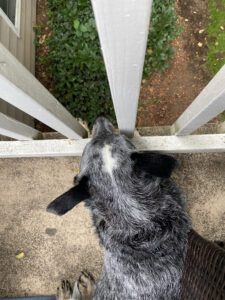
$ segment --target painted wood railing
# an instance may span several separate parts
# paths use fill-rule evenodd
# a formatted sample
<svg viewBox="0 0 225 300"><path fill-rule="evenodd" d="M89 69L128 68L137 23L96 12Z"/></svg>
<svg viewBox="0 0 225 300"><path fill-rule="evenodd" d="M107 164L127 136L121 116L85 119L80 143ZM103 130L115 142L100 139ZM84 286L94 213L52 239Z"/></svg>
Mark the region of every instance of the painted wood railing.
<svg viewBox="0 0 225 300"><path fill-rule="evenodd" d="M49 92L1 43L0 44L0 98L11 104L54 129L69 138L75 138L73 139L81 138L86 136L86 131L77 121ZM20 130L20 134L25 136L26 139L32 139L33 135L32 131L26 131L21 125ZM11 128L11 137L16 138L13 134L12 128L13 124L9 121L8 123ZM15 122L15 129L17 126Z"/></svg>
<svg viewBox="0 0 225 300"><path fill-rule="evenodd" d="M105 0L92 0L92 4L95 16L101 46L106 68L118 124L120 131L128 136L132 136L135 128L137 109L145 55L148 35L152 0L115 0L111 1Z"/></svg>
<svg viewBox="0 0 225 300"><path fill-rule="evenodd" d="M225 110L225 65L220 70L215 76L202 91L199 95L185 111L172 126L172 133L179 135L187 135L193 132Z"/></svg>
<svg viewBox="0 0 225 300"><path fill-rule="evenodd" d="M77 121L40 83L4 46L0 43L0 98L13 105L56 130L71 140L35 140L41 135L38 131L0 113L0 133L16 139L29 141L20 141L0 142L0 157L70 156L81 155L84 148L89 139L80 139L88 133ZM117 120L120 131L131 138L134 133L138 103L149 24L152 0L92 0L93 8L105 63ZM132 138L132 141L138 149L177 153L194 152L225 152L225 123L219 125L218 134L202 135L188 135L225 110L225 65L171 127L171 136L145 137Z"/></svg>

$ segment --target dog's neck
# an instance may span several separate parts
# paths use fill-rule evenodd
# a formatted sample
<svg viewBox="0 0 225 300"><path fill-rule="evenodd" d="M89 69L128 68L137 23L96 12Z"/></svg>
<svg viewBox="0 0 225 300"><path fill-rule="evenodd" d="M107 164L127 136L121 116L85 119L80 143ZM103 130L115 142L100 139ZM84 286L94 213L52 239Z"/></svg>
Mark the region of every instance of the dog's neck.
<svg viewBox="0 0 225 300"><path fill-rule="evenodd" d="M97 215L105 220L106 224L111 224L115 229L121 227L129 229L132 228L141 228L151 222L151 214L154 215L155 210L159 209L160 205L157 195L161 193L159 184L160 180L156 179L150 182L142 182L128 178L126 184L122 184L116 177L115 181L116 185L113 184L107 185L103 183L95 182L90 187L91 194L95 200L91 202L95 204L94 210Z"/></svg>
<svg viewBox="0 0 225 300"><path fill-rule="evenodd" d="M162 180L157 178L153 180L144 182L128 182L127 185L118 185L116 189L110 188L106 186L102 189L95 188L95 202L95 206L92 211L103 225L104 228L99 228L99 233L104 241L103 244L107 243L109 238L128 245L132 241L133 246L136 240L139 249L145 249L145 241L142 245L142 239L147 240L158 240L163 242L167 235L167 232L171 230L177 230L177 228L173 229L174 225L173 215L183 215L182 220L179 226L185 228L187 220L179 202L174 200L175 193L178 200L181 196L180 192L171 180ZM158 247L155 241L152 249L149 243L147 249L152 251ZM171 188L168 190L168 185Z"/></svg>

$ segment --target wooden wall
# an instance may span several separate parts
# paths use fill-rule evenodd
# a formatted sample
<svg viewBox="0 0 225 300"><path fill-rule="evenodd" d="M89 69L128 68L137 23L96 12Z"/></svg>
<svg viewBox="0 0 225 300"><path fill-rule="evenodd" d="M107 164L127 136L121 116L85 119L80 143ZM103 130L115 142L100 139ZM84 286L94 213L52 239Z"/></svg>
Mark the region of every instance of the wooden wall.
<svg viewBox="0 0 225 300"><path fill-rule="evenodd" d="M21 62L31 73L35 74L35 47L33 42L35 35L33 31L33 27L36 23L36 0L21 0L21 7L20 24L19 37L16 33L8 24L0 14L0 42ZM28 125L33 126L33 118L19 110L13 106L0 99L0 111Z"/></svg>

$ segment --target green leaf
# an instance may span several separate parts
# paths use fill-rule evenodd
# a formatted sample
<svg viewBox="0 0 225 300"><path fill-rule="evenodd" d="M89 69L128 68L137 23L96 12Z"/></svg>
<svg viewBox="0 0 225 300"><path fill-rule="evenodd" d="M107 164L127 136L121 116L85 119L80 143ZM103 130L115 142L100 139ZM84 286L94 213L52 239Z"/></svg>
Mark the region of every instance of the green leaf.
<svg viewBox="0 0 225 300"><path fill-rule="evenodd" d="M88 30L86 26L82 24L80 27L82 33L83 32L87 32Z"/></svg>
<svg viewBox="0 0 225 300"><path fill-rule="evenodd" d="M75 20L74 23L74 28L77 30L78 29L80 24L79 20Z"/></svg>

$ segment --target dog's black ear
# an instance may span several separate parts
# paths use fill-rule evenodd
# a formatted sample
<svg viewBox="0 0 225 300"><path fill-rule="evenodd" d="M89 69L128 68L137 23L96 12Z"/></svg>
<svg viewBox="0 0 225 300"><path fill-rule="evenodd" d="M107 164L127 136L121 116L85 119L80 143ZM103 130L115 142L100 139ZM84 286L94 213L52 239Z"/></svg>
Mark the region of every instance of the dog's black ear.
<svg viewBox="0 0 225 300"><path fill-rule="evenodd" d="M144 171L151 176L163 177L164 178L169 178L174 170L177 168L178 164L177 160L174 158L170 156L162 154L145 151L141 152L134 152L131 154L131 158L134 162L134 171L137 172Z"/></svg>
<svg viewBox="0 0 225 300"><path fill-rule="evenodd" d="M84 176L79 183L79 184L69 190L57 198L48 205L46 210L52 213L60 216L63 215L70 210L76 205L85 200L89 198L90 196L88 189L88 185L87 183L88 179Z"/></svg>

